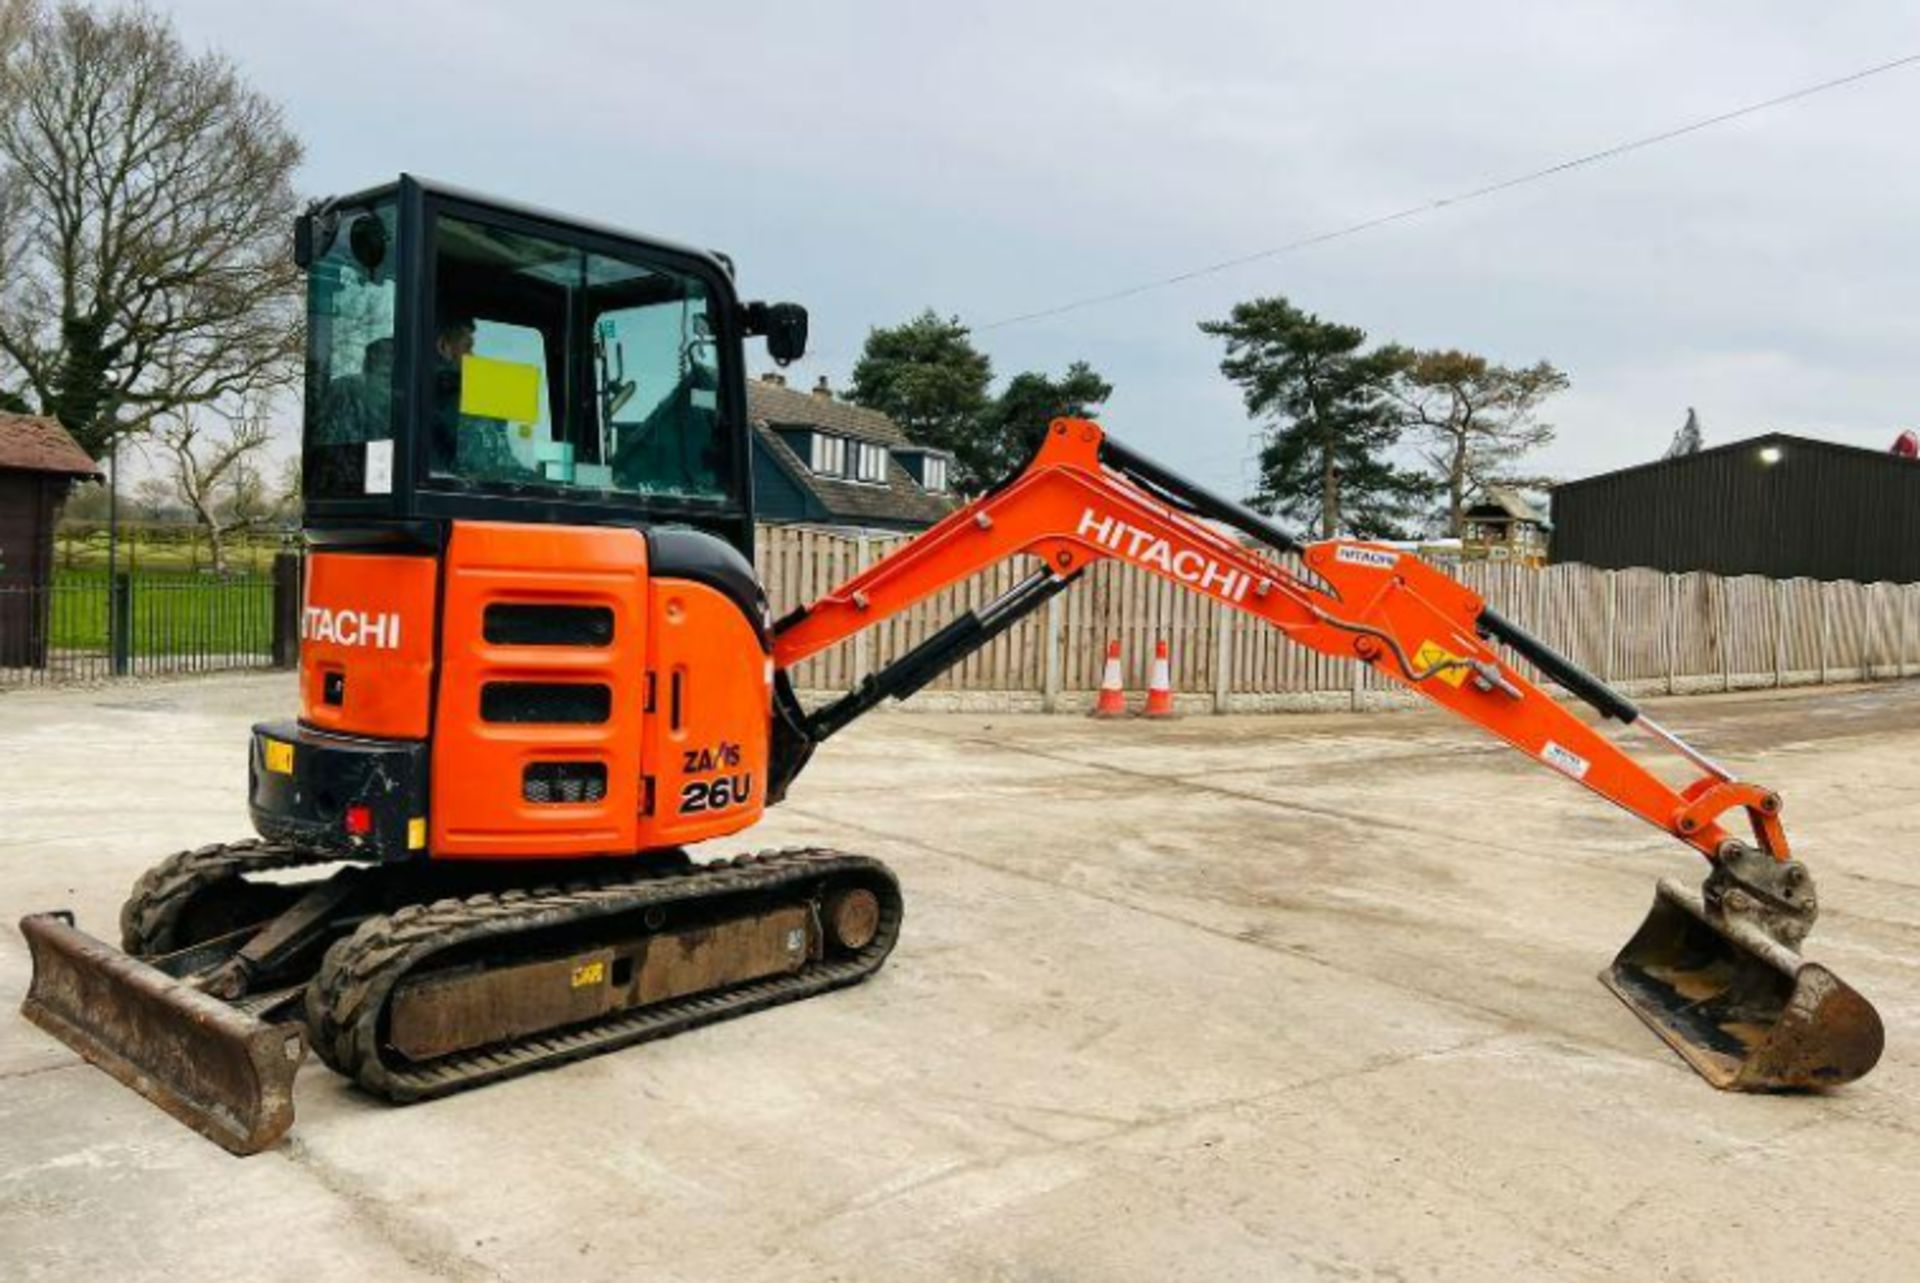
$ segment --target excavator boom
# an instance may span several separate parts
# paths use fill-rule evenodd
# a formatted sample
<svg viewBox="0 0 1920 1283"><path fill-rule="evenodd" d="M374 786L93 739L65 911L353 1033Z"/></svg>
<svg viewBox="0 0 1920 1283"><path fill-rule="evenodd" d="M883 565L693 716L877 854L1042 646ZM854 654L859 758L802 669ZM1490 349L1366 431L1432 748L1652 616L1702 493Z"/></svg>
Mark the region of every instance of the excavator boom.
<svg viewBox="0 0 1920 1283"><path fill-rule="evenodd" d="M1024 470L833 591L776 624L774 653L779 672L968 576L1018 554L1038 560L1040 567L993 604L964 616L840 700L807 714L782 680L776 726L775 797L783 790L817 743L885 698L903 698L1056 594L1098 560L1121 560L1263 620L1312 651L1365 663L1696 850L1713 868L1700 896L1664 882L1647 923L1601 979L1715 1085L1749 1090L1830 1085L1858 1078L1876 1063L1884 1038L1872 1006L1824 968L1803 966L1797 951L1816 910L1810 876L1789 850L1777 794L1733 774L1646 715L1633 702L1500 615L1472 590L1412 554L1377 543L1333 539L1303 546L1256 514L1203 490L1113 441L1093 421L1061 419ZM1516 657L1608 719L1637 727L1700 772L1678 789L1521 672ZM1752 832L1750 843L1727 826L1743 816ZM1221 526L1265 547L1253 551Z"/></svg>

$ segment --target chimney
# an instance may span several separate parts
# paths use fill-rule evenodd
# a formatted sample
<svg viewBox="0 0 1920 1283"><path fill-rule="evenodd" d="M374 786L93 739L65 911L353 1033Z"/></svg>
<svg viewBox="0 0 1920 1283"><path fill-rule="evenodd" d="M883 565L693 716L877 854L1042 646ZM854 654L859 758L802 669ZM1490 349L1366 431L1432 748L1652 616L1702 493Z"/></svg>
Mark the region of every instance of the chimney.
<svg viewBox="0 0 1920 1283"><path fill-rule="evenodd" d="M784 375L776 372L769 371L761 374L761 381L765 384L778 387L786 387L786 379Z"/></svg>
<svg viewBox="0 0 1920 1283"><path fill-rule="evenodd" d="M827 378L824 374L819 376L813 391L814 395L832 400L833 394Z"/></svg>

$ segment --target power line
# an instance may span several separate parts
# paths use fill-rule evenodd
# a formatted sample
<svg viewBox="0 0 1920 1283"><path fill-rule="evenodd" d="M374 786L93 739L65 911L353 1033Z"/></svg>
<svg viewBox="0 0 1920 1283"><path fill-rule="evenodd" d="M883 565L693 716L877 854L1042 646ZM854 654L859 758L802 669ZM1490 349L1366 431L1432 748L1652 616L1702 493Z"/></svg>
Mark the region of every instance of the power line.
<svg viewBox="0 0 1920 1283"><path fill-rule="evenodd" d="M1008 327L1121 300L1323 244L1492 195L1667 142L1729 122L1920 63L1920 53L1915 53L1662 131L1629 140L1475 188L1264 249L1150 281L970 327L976 333Z"/></svg>

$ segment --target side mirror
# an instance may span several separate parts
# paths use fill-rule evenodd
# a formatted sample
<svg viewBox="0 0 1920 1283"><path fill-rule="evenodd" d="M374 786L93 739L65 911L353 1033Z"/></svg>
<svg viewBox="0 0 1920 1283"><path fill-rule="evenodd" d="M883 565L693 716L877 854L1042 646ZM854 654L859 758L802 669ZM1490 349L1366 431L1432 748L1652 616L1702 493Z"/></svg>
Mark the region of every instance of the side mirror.
<svg viewBox="0 0 1920 1283"><path fill-rule="evenodd" d="M746 305L746 333L765 336L769 356L779 365L785 366L804 356L808 339L809 320L807 311L803 306L793 303L755 303Z"/></svg>
<svg viewBox="0 0 1920 1283"><path fill-rule="evenodd" d="M370 277L377 279L379 269L387 257L388 239L385 227L379 218L370 213L364 213L354 219L349 229L349 247L356 261L367 270Z"/></svg>
<svg viewBox="0 0 1920 1283"><path fill-rule="evenodd" d="M310 268L314 261L328 251L337 232L338 214L323 203L315 201L296 218L294 226L294 258L296 266L302 270Z"/></svg>
<svg viewBox="0 0 1920 1283"><path fill-rule="evenodd" d="M313 218L311 214L302 214L296 218L293 231L293 257L296 267L302 270L309 269L314 259L314 239Z"/></svg>

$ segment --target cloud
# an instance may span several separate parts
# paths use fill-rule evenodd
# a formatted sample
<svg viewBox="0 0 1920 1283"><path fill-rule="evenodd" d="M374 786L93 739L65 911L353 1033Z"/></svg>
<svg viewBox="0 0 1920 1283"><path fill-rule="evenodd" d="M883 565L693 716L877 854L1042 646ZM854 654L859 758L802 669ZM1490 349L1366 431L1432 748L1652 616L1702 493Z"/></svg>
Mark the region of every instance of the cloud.
<svg viewBox="0 0 1920 1283"><path fill-rule="evenodd" d="M1920 48L1911 10L1898 4L1664 3L1105 4L992 3L957 9L885 3L670 5L609 0L338 3L311 12L244 0L176 0L171 9L190 40L224 47L285 103L309 143L308 185L342 191L409 170L730 251L750 292L808 302L820 354L799 375L843 377L866 330L929 305L979 322L1133 284L1429 199ZM1174 289L982 336L1000 373L1088 358L1118 385L1108 424L1146 450L1222 489L1241 486L1249 426L1195 323L1257 293L1280 293L1388 339L1477 349L1504 360L1551 359L1571 372L1575 387L1553 410L1564 434L1542 465L1569 476L1656 455L1691 403L1721 439L1772 428L1804 428L1871 445L1920 414L1916 272L1908 215L1920 194L1911 123L1920 100L1919 70L1897 73L1611 163Z"/></svg>

